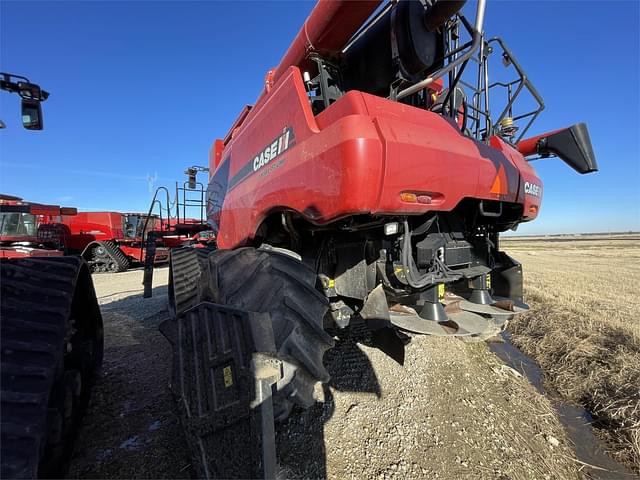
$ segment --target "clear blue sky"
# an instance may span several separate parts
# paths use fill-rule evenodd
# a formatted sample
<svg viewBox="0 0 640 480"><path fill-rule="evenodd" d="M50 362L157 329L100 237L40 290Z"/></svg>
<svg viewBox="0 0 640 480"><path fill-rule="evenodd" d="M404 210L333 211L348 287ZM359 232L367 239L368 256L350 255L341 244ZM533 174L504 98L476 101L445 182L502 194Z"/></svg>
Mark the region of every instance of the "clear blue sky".
<svg viewBox="0 0 640 480"><path fill-rule="evenodd" d="M52 93L45 104L45 131L28 133L19 126L19 102L16 95L0 94L1 116L8 128L0 132L0 191L40 202L61 203L83 209L147 210L151 177L158 184L173 185L188 164L205 165L212 140L224 134L244 103L252 103L260 92L266 70L276 65L314 4L306 2L79 2L16 2L1 0L0 5L0 70L28 76ZM582 177L556 159L540 160L535 165L545 184L543 208L538 221L520 227L518 233L543 233L640 229L640 132L639 115L640 1L538 1L522 2L489 0L485 28L488 34L504 37L544 98L547 108L530 132L534 133L587 121L601 171Z"/></svg>

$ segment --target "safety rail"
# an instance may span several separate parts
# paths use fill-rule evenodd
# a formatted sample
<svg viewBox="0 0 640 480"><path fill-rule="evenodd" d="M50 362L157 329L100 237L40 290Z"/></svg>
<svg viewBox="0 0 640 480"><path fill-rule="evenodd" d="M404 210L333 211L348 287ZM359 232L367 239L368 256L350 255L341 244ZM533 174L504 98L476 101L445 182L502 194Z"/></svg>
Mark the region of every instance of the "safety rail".
<svg viewBox="0 0 640 480"><path fill-rule="evenodd" d="M431 73L424 79L396 93L392 92L389 98L399 100L420 92L448 73L448 84L444 100L436 105L444 110L448 105L448 115L455 116L460 105L458 95L462 96L465 120L470 119L473 123L463 132L479 140L488 142L490 137L497 133L511 143L515 144L522 139L540 113L544 110L544 101L529 79L526 73L504 41L499 36L486 40L483 29L484 15L486 5L485 0L478 0L475 22L473 26L460 11L450 21L445 32L445 53L441 61L448 61L443 67ZM517 75L517 79L504 82L496 82L489 84L489 59L496 45L502 50L501 56L505 67L512 65ZM500 114L492 120L490 106L490 91L500 88L506 89L507 102ZM513 116L514 103L526 89L538 105L530 111ZM470 61L477 64L477 76L475 84L463 80L463 74ZM461 43L460 26L469 34L470 40ZM529 119L523 129L519 129L513 122ZM466 102L466 92L459 85L469 90L471 102Z"/></svg>
<svg viewBox="0 0 640 480"><path fill-rule="evenodd" d="M144 265L143 284L144 288L143 297L148 298L152 296L153 269L157 244L157 240L162 238L163 234L179 234L187 223L187 217L189 210L198 209L198 221L193 223L193 226L204 225L206 220L206 186L202 183L191 179L181 185L176 181L174 202L171 202L171 196L168 189L164 186L158 187L154 193L145 222L140 250L140 258ZM157 205L161 226L160 231L154 230L148 231L148 223L154 212ZM158 197L161 192L164 192L166 208ZM163 212L167 213L166 220L163 216ZM175 215L170 214L175 207ZM189 233L193 233L192 229L187 228Z"/></svg>
<svg viewBox="0 0 640 480"><path fill-rule="evenodd" d="M180 216L180 206L182 206L182 218L185 222L187 218L187 212L189 208L193 209L197 208L199 210L198 219L200 223L204 223L206 219L206 189L204 184L200 182L190 183L189 181L185 181L181 188L177 182L176 185L176 217L179 224ZM190 199L187 194L190 193L199 195L197 198L192 196ZM180 196L181 192L183 201L179 203Z"/></svg>

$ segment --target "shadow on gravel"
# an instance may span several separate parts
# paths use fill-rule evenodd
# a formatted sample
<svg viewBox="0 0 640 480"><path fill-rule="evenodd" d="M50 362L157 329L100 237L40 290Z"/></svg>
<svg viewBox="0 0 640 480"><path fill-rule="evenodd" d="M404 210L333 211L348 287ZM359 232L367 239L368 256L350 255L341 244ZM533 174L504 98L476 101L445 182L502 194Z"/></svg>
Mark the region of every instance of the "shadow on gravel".
<svg viewBox="0 0 640 480"><path fill-rule="evenodd" d="M94 389L90 405L77 438L67 478L193 478L194 474L180 423L174 411L174 402L168 387L171 363L171 349L158 330L158 326L168 315L166 308L166 296L167 286L153 288L153 298L143 300L141 291L101 306L105 336L105 351L102 373Z"/></svg>
<svg viewBox="0 0 640 480"><path fill-rule="evenodd" d="M167 286L153 288L153 298L143 300L141 291L101 306L105 332L105 353L102 374L94 390L89 408L79 432L67 478L197 478L168 385L171 373L171 347L158 330L158 325L167 318L166 303ZM346 412L337 412L332 392L360 392L380 396L381 389L371 363L358 344L372 344L367 332L353 331L342 334L335 347L327 352L324 362L331 376L329 384L323 387L324 403L319 403L307 410L296 408L285 422L276 425L276 439L280 478L326 478L326 450L341 446L325 445L324 425L335 414L342 415Z"/></svg>
<svg viewBox="0 0 640 480"><path fill-rule="evenodd" d="M296 408L287 420L276 426L276 440L280 473L279 478L311 479L326 478L327 474L326 461L326 448L334 447L325 445L324 426L334 415L336 408L332 391L347 392L357 392L373 394L380 398L381 390L377 377L369 360L358 344L371 345L371 339L367 332L354 330L344 335L336 341L336 346L325 353L324 363L331 376L329 384L323 386L324 403L319 403L307 410ZM337 414L346 414L348 410Z"/></svg>

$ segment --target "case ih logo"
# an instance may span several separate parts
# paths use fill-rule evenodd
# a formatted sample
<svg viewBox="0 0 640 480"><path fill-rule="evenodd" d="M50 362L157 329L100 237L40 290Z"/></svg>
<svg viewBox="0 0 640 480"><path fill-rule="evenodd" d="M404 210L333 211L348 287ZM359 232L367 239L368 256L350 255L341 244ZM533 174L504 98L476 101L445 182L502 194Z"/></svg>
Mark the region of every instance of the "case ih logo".
<svg viewBox="0 0 640 480"><path fill-rule="evenodd" d="M253 160L253 172L257 171L279 156L294 144L294 135L292 127L285 127L283 133L261 151Z"/></svg>
<svg viewBox="0 0 640 480"><path fill-rule="evenodd" d="M528 182L525 182L524 187L524 189L525 193L536 197L540 197L541 191L542 190L540 186L536 184Z"/></svg>

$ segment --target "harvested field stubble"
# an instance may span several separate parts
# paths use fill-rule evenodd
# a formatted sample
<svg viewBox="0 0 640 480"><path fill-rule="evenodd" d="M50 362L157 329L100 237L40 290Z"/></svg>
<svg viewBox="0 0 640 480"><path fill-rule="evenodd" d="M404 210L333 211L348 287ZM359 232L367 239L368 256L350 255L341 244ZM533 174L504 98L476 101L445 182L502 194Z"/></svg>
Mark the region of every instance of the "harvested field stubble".
<svg viewBox="0 0 640 480"><path fill-rule="evenodd" d="M567 399L586 407L597 419L601 430L613 443L615 456L640 472L640 303L637 286L640 282L640 241L633 240L605 240L554 242L504 241L503 248L524 264L526 301L532 306L531 312L513 320L509 326L514 344L537 361L544 370L546 385Z"/></svg>

